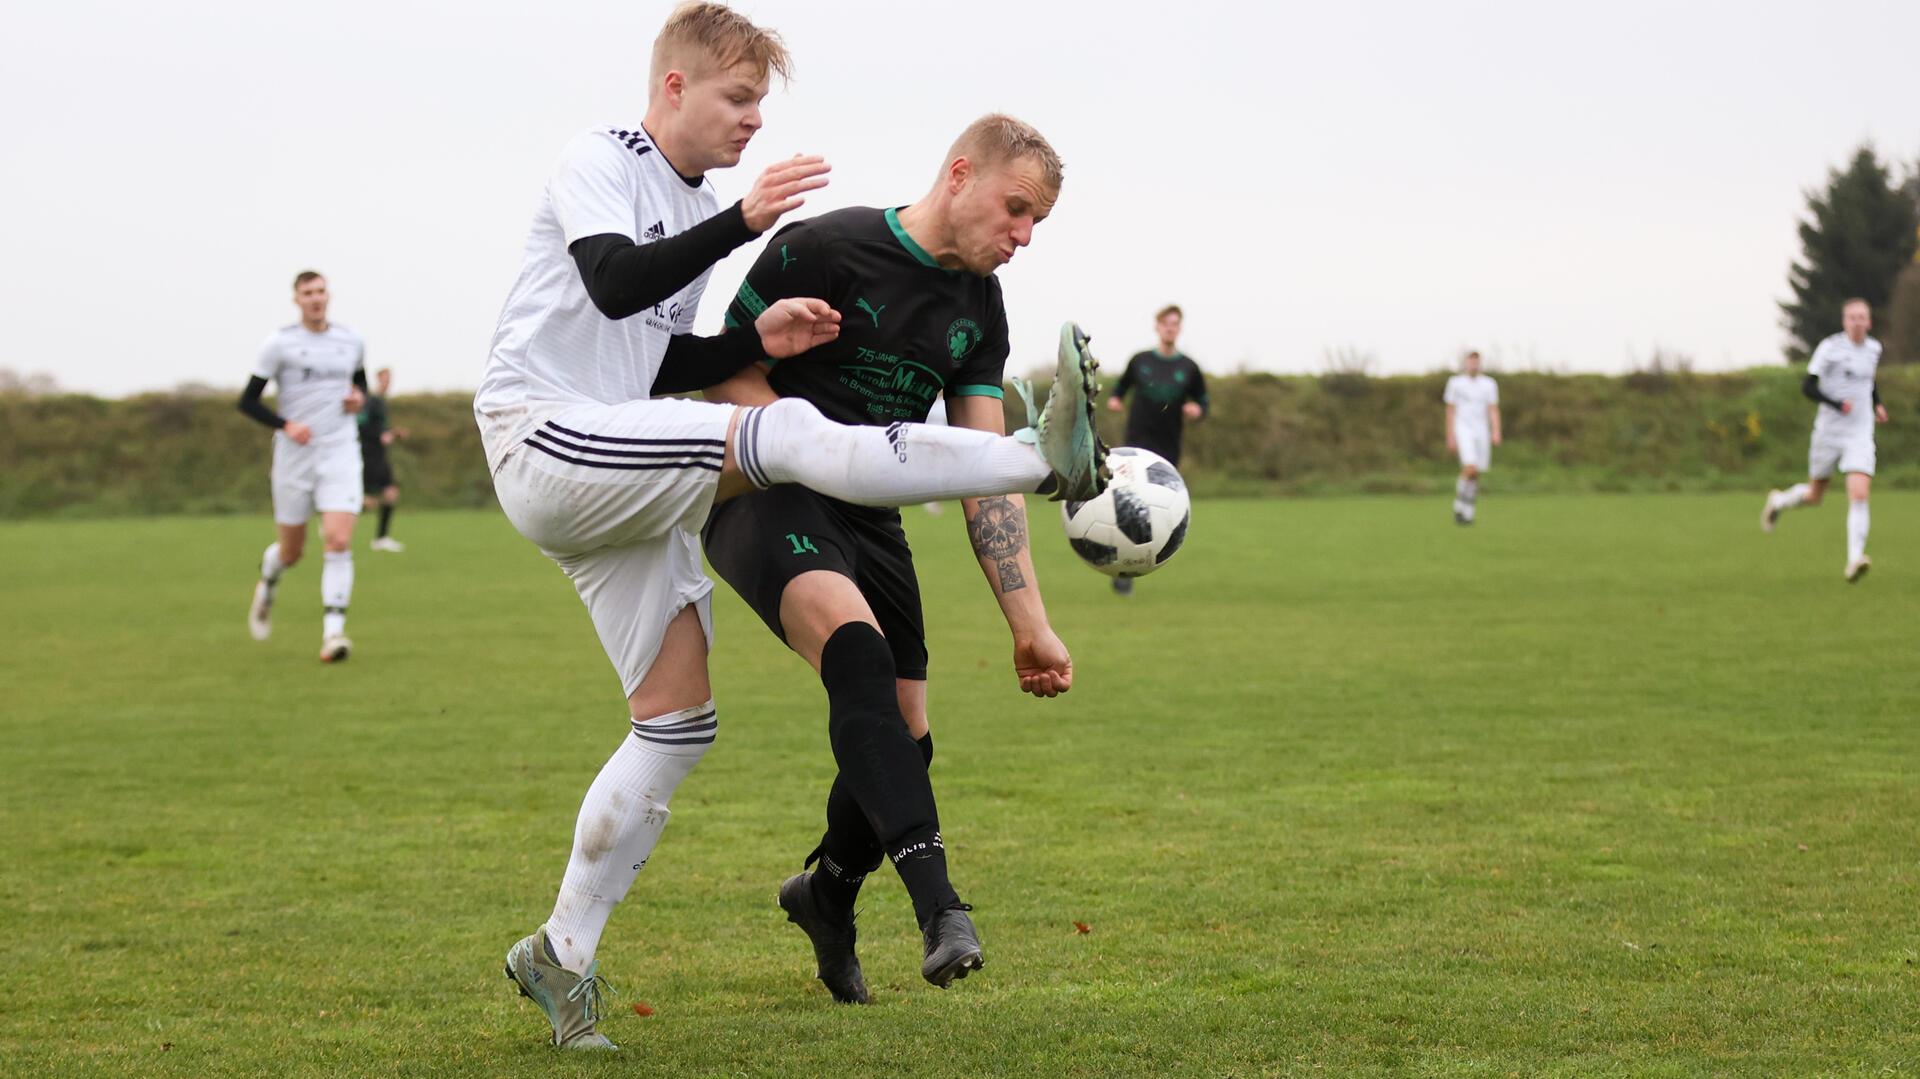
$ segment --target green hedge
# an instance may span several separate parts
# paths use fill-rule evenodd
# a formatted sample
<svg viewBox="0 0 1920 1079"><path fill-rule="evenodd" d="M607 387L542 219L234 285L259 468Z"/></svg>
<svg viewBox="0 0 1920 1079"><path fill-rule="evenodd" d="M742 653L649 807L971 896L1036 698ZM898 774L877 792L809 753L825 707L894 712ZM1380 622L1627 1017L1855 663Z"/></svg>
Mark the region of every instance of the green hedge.
<svg viewBox="0 0 1920 1079"><path fill-rule="evenodd" d="M1728 374L1639 374L1622 377L1501 374L1506 444L1495 452L1489 487L1505 491L1585 490L1590 491L1757 489L1801 476L1813 407L1799 394L1796 370L1767 368ZM267 511L269 435L236 411L230 398L160 394L113 400L79 396L0 395L0 517ZM1207 422L1189 426L1184 473L1201 494L1433 492L1449 488L1453 468L1443 437L1442 374L1385 378L1246 374L1210 379L1215 410ZM423 507L487 506L492 497L467 394L404 395L391 401L392 422L412 433L391 452L406 503ZM1896 421L1879 430L1880 483L1920 488L1920 368L1883 370L1880 385ZM1102 413L1109 440L1117 440L1120 416Z"/></svg>

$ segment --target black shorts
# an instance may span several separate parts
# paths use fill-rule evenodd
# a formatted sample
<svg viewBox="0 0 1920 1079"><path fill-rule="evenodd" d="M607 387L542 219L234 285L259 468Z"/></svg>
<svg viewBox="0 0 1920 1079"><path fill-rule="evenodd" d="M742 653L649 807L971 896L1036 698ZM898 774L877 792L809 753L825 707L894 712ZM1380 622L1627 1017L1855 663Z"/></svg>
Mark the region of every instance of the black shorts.
<svg viewBox="0 0 1920 1079"><path fill-rule="evenodd" d="M897 510L851 506L794 485L782 485L734 498L715 507L702 533L706 554L714 569L784 642L779 605L786 585L801 573L817 570L835 571L852 580L861 591L893 653L897 679L925 680L928 660L920 595L910 550Z"/></svg>
<svg viewBox="0 0 1920 1079"><path fill-rule="evenodd" d="M366 496L376 496L386 488L395 484L390 462L384 453L374 454L367 454L363 447L363 489Z"/></svg>

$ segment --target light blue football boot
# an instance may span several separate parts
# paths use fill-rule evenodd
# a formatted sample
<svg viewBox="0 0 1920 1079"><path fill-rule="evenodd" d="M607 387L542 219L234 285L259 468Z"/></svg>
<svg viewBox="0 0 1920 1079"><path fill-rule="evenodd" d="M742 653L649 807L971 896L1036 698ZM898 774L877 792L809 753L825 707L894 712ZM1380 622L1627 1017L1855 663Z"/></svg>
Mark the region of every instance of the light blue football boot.
<svg viewBox="0 0 1920 1079"><path fill-rule="evenodd" d="M1072 321L1062 324L1055 377L1044 410L1036 409L1030 384L1017 377L1010 379L1027 410L1029 427L1014 436L1034 445L1055 475L1050 497L1055 501L1091 499L1105 489L1110 473L1106 464L1107 449L1095 429L1099 364L1087 348L1089 337Z"/></svg>
<svg viewBox="0 0 1920 1079"><path fill-rule="evenodd" d="M611 985L597 975L597 961L590 966L584 977L562 967L547 946L544 925L516 944L507 952L505 968L507 977L515 982L520 993L541 1008L553 1028L553 1044L568 1049L616 1050L617 1046L594 1028L602 1013L602 992L612 993Z"/></svg>

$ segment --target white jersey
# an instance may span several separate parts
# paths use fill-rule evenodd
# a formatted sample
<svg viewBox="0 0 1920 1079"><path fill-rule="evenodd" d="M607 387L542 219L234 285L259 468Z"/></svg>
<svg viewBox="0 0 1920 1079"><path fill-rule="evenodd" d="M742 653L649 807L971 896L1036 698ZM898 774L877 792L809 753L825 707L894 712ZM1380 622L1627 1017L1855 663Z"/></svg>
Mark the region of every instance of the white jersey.
<svg viewBox="0 0 1920 1079"><path fill-rule="evenodd" d="M1815 437L1872 437L1874 428L1872 396L1882 344L1870 336L1857 346L1843 333L1836 333L1821 341L1812 355L1808 371L1818 379L1819 391L1828 398L1852 403L1852 413L1843 413L1824 404L1816 406Z"/></svg>
<svg viewBox="0 0 1920 1079"><path fill-rule="evenodd" d="M588 132L570 140L542 195L525 245L522 268L502 311L475 403L490 470L497 470L506 451L522 442L540 422L527 406L534 404L618 403L647 399L672 334L690 332L710 268L668 299L627 319L610 320L593 305L567 247L587 235L618 234L643 244L681 233L718 213L718 199L705 179L692 184L680 176L643 130L608 129Z"/></svg>
<svg viewBox="0 0 1920 1079"><path fill-rule="evenodd" d="M318 334L297 323L275 330L263 343L252 374L277 384L277 412L288 421L306 424L313 432L309 444L302 448L282 431L275 434L275 458L304 451L315 452L343 444L358 445L355 415L346 412L344 402L353 387L353 372L364 367L365 345L357 333L334 322Z"/></svg>
<svg viewBox="0 0 1920 1079"><path fill-rule="evenodd" d="M1488 410L1499 403L1498 385L1493 378L1484 374L1475 375L1455 374L1448 380L1443 396L1444 403L1455 406L1454 425L1456 433L1466 433L1486 437L1490 430Z"/></svg>

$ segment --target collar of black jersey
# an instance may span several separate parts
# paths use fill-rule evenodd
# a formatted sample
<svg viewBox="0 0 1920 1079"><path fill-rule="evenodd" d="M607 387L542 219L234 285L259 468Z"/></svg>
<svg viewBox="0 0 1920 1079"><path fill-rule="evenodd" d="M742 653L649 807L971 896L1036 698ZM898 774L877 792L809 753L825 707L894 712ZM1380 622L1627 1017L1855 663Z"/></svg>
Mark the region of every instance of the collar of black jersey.
<svg viewBox="0 0 1920 1079"><path fill-rule="evenodd" d="M922 264L941 270L949 275L957 275L963 271L944 267L919 244L911 236L899 221L898 208L888 208L884 214L885 221L900 244Z"/></svg>

